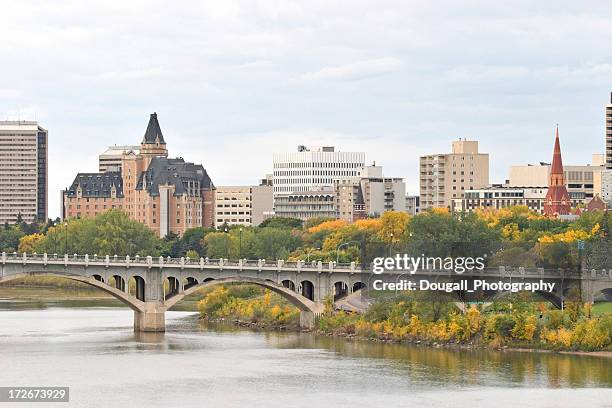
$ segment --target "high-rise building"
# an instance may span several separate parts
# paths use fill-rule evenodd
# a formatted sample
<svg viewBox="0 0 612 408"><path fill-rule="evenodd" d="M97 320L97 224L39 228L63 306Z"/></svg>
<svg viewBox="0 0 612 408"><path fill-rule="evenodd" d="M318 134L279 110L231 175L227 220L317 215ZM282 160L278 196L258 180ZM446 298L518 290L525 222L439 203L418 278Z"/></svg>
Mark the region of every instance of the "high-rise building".
<svg viewBox="0 0 612 408"><path fill-rule="evenodd" d="M114 145L108 147L106 151L99 155L99 172L114 171L121 172L121 168L123 156L133 151L137 156L140 152L140 145Z"/></svg>
<svg viewBox="0 0 612 408"><path fill-rule="evenodd" d="M187 229L197 227L212 227L214 220L214 185L203 166L185 161L181 158L169 158L164 138L156 114L152 113L138 153L131 149L122 155L121 170L96 173L79 173L70 187L63 192L63 217L91 217L113 208L124 210L132 219L143 223L163 237L170 233L181 235Z"/></svg>
<svg viewBox="0 0 612 408"><path fill-rule="evenodd" d="M283 153L274 153L273 158L273 187L274 195L305 192L332 188L334 179L346 178L358 176L360 171L365 166L365 152L344 152L336 151L334 147L326 147L308 148L304 146L298 146L297 152Z"/></svg>
<svg viewBox="0 0 612 408"><path fill-rule="evenodd" d="M453 199L463 198L465 190L470 190L487 187L489 183L489 155L485 153L480 153L478 149L478 141L461 140L452 142L452 153L427 155L420 157L420 209L437 208L447 208L452 210Z"/></svg>
<svg viewBox="0 0 612 408"><path fill-rule="evenodd" d="M605 161L606 169L612 170L612 92L611 94L611 99L610 103L606 105L605 110L605 139L606 143L605 148Z"/></svg>
<svg viewBox="0 0 612 408"><path fill-rule="evenodd" d="M553 158L551 167L547 193L545 198L544 207L544 215L555 216L566 215L570 214L571 208L571 201L566 186L559 137L558 127L557 126L553 154Z"/></svg>
<svg viewBox="0 0 612 408"><path fill-rule="evenodd" d="M43 222L47 220L48 194L47 190L48 176L48 131L34 121L0 121L0 223L15 223L19 218L25 222Z"/></svg>

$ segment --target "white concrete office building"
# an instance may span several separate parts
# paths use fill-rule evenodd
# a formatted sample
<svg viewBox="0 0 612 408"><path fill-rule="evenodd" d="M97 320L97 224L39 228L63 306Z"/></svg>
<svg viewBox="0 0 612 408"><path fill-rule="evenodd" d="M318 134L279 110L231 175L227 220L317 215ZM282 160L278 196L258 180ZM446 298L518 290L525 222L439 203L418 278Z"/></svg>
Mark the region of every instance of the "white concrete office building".
<svg viewBox="0 0 612 408"><path fill-rule="evenodd" d="M277 153L273 154L273 192L275 197L280 194L286 194L325 190L333 187L334 180L359 176L361 170L365 165L365 152L346 152L336 151L334 147L318 147L308 148L304 146L298 146L297 152Z"/></svg>

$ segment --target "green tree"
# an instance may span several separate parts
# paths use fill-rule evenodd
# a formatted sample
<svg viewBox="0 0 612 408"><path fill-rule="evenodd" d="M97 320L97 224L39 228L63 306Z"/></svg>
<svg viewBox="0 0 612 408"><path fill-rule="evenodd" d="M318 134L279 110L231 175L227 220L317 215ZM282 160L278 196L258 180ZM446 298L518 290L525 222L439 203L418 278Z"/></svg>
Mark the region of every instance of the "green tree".
<svg viewBox="0 0 612 408"><path fill-rule="evenodd" d="M271 227L272 228L290 228L288 229L297 228L302 228L303 221L299 219L295 218L281 217L272 217L263 221L259 226L261 228Z"/></svg>

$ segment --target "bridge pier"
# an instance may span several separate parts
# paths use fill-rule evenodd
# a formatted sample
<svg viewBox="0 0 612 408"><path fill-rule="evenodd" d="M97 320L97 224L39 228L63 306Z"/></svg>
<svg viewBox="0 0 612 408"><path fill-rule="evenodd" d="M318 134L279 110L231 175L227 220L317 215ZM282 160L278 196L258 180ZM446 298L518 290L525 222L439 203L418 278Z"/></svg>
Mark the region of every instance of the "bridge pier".
<svg viewBox="0 0 612 408"><path fill-rule="evenodd" d="M313 312L309 311L300 311L300 328L305 329L310 329L308 330L314 329L315 325L315 315Z"/></svg>
<svg viewBox="0 0 612 408"><path fill-rule="evenodd" d="M134 332L165 332L165 309L157 302L145 302L145 311L134 311Z"/></svg>

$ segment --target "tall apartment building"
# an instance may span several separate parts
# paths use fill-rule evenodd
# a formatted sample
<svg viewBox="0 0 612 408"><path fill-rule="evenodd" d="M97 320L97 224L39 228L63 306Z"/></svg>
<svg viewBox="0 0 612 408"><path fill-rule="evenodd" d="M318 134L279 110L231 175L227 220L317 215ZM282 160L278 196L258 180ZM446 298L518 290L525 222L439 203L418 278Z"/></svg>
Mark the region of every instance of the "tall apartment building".
<svg viewBox="0 0 612 408"><path fill-rule="evenodd" d="M170 233L180 235L187 229L197 227L212 227L214 220L214 185L203 166L184 161L182 158L169 158L165 142L156 113L150 115L149 122L138 153L133 150L122 154L121 171L111 171L95 173L78 173L71 186L64 191L62 197L63 217L91 217L115 207L124 211L133 219L146 225L162 237Z"/></svg>
<svg viewBox="0 0 612 408"><path fill-rule="evenodd" d="M381 166L372 165L363 168L358 177L334 179L334 189L336 196L336 217L350 222L370 216L380 215L387 211L405 211L406 207L405 195L406 187L403 178L392 178L384 177Z"/></svg>
<svg viewBox="0 0 612 408"><path fill-rule="evenodd" d="M607 170L612 170L612 92L611 97L610 103L606 105L605 110L605 164Z"/></svg>
<svg viewBox="0 0 612 408"><path fill-rule="evenodd" d="M121 168L122 164L123 156L132 152L137 155L140 153L140 145L114 145L108 147L103 153L99 155L99 172L104 173L102 172L113 171L121 172Z"/></svg>
<svg viewBox="0 0 612 408"><path fill-rule="evenodd" d="M34 121L0 121L0 223L15 223L19 217L25 222L43 222L47 220L48 191L48 131Z"/></svg>
<svg viewBox="0 0 612 408"><path fill-rule="evenodd" d="M421 209L434 208L438 207L452 209L453 199L464 198L464 191L483 188L489 185L489 155L485 153L480 153L478 149L478 141L459 140L452 143L452 153L427 155L420 157L420 203Z"/></svg>
<svg viewBox="0 0 612 408"><path fill-rule="evenodd" d="M336 151L334 147L319 147L310 149L304 146L298 146L297 152L277 153L273 154L273 188L275 200L277 195L313 191L329 188L333 186L333 180L338 179L358 176L360 171L365 166L365 152L344 152Z"/></svg>

